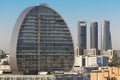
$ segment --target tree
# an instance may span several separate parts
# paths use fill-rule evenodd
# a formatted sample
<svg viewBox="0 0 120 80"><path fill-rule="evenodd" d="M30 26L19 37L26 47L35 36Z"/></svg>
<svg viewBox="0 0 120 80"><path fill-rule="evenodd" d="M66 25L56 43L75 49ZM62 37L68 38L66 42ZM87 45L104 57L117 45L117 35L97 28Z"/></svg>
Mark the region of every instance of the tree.
<svg viewBox="0 0 120 80"><path fill-rule="evenodd" d="M120 61L113 61L109 63L108 62L108 66L120 66Z"/></svg>
<svg viewBox="0 0 120 80"><path fill-rule="evenodd" d="M9 65L9 62L7 61L5 61L1 64L5 65Z"/></svg>

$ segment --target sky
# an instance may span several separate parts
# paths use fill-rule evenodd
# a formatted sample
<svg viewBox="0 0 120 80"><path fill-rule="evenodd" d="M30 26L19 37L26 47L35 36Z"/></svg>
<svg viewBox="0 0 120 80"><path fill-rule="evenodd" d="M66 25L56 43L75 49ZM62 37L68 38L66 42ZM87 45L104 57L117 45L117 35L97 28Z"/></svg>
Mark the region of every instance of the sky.
<svg viewBox="0 0 120 80"><path fill-rule="evenodd" d="M45 3L60 14L65 20L70 29L72 33L73 39L76 47L77 41L77 25L78 21L83 21L83 20L87 21L87 47L89 50L89 46L90 42L89 43L90 37L90 22L92 22L97 21L99 24L99 49L100 47L100 43L101 25L101 21L105 19L106 20L110 21L110 25L112 41L112 45L113 49L120 49L120 0L0 0L0 49L4 50L5 52L9 53L10 38L11 38L13 28L16 21L21 12L26 8L32 6L34 6L41 3Z"/></svg>

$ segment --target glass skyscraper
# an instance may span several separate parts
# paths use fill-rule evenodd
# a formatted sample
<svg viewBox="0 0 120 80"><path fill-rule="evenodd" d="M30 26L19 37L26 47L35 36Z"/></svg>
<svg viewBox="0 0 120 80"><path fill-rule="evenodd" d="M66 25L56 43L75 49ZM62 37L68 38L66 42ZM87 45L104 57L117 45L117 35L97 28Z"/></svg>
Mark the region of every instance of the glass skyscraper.
<svg viewBox="0 0 120 80"><path fill-rule="evenodd" d="M102 22L102 26L101 39L101 50L105 50L112 49L111 37L110 28L110 22L108 21L103 20Z"/></svg>
<svg viewBox="0 0 120 80"><path fill-rule="evenodd" d="M20 15L17 20L14 28L11 40L10 59L10 65L12 70L14 74L37 74L38 72L45 71L69 71L72 69L74 58L74 50L72 37L69 29L63 18L55 11L46 5L43 4L35 6L26 8Z"/></svg>
<svg viewBox="0 0 120 80"><path fill-rule="evenodd" d="M90 48L96 48L94 49L98 50L98 23L96 22L92 22L90 25Z"/></svg>
<svg viewBox="0 0 120 80"><path fill-rule="evenodd" d="M80 54L83 53L83 50L86 49L87 41L86 42L87 36L87 30L86 32L87 23L84 21L79 21L78 24L78 47L80 50Z"/></svg>

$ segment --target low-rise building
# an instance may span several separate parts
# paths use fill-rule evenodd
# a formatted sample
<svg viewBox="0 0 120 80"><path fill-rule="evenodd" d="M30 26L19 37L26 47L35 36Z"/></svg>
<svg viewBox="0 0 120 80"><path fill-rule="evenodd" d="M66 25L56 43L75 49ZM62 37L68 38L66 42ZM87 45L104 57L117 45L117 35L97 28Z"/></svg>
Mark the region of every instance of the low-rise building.
<svg viewBox="0 0 120 80"><path fill-rule="evenodd" d="M84 55L97 55L97 52L95 48L91 49L85 49L84 51Z"/></svg>
<svg viewBox="0 0 120 80"><path fill-rule="evenodd" d="M11 70L10 67L10 65L0 65L0 70L4 70L3 71L7 70Z"/></svg>
<svg viewBox="0 0 120 80"><path fill-rule="evenodd" d="M75 56L79 56L84 54L83 53L82 50L78 47L76 47L75 50Z"/></svg>
<svg viewBox="0 0 120 80"><path fill-rule="evenodd" d="M10 65L0 65L0 74L7 73L11 73Z"/></svg>
<svg viewBox="0 0 120 80"><path fill-rule="evenodd" d="M85 56L85 67L98 67L97 62L97 56Z"/></svg>
<svg viewBox="0 0 120 80"><path fill-rule="evenodd" d="M0 80L83 80L83 79L82 75L75 75L71 74L73 75L0 75Z"/></svg>
<svg viewBox="0 0 120 80"><path fill-rule="evenodd" d="M103 67L105 68L101 68L100 70L93 70L90 74L91 79L89 80L120 80L120 67Z"/></svg>
<svg viewBox="0 0 120 80"><path fill-rule="evenodd" d="M120 59L120 49L115 49L117 50L113 50L113 58L117 60L118 59Z"/></svg>
<svg viewBox="0 0 120 80"><path fill-rule="evenodd" d="M106 50L108 51L102 50L104 51L100 51L100 55L105 56L109 58L108 62L112 62L113 57L114 55L113 50Z"/></svg>
<svg viewBox="0 0 120 80"><path fill-rule="evenodd" d="M74 66L77 66L82 67L82 56L76 56L74 62Z"/></svg>
<svg viewBox="0 0 120 80"><path fill-rule="evenodd" d="M108 64L108 57L99 55L100 56L85 56L85 67L94 67L107 66Z"/></svg>
<svg viewBox="0 0 120 80"><path fill-rule="evenodd" d="M83 67L82 69L83 65L83 56L75 56L74 63L73 67L72 72L81 73L83 72Z"/></svg>
<svg viewBox="0 0 120 80"><path fill-rule="evenodd" d="M88 55L90 56L86 56L82 55L84 56L75 56L74 65L72 71L78 72L81 73L83 72L83 68L81 67L95 67L108 66L108 57L100 55L90 55L92 56Z"/></svg>

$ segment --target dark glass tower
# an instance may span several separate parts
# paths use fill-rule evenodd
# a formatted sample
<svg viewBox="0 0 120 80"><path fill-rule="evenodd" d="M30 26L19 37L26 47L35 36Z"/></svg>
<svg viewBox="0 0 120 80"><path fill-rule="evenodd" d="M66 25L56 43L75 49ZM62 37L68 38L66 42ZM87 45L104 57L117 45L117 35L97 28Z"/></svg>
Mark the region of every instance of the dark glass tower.
<svg viewBox="0 0 120 80"><path fill-rule="evenodd" d="M70 71L73 65L74 55L74 50L72 37L68 27L64 20L57 12L45 5L37 5L39 6L30 7L26 9L22 12L18 18L13 31L11 42L11 46L10 63L11 68L14 74L37 74L38 72L45 71Z"/></svg>
<svg viewBox="0 0 120 80"><path fill-rule="evenodd" d="M86 38L87 35L86 28L87 25L85 21L79 21L78 24L78 46L81 52L80 54L82 54L84 49L86 49L86 42L87 44L86 40L87 36Z"/></svg>
<svg viewBox="0 0 120 80"><path fill-rule="evenodd" d="M101 38L101 50L105 50L112 49L111 37L110 28L110 22L109 21L105 21L105 19L102 23L102 30L101 35L102 33Z"/></svg>
<svg viewBox="0 0 120 80"><path fill-rule="evenodd" d="M98 50L98 23L96 22L92 22L90 25L90 48L96 48L94 49Z"/></svg>

